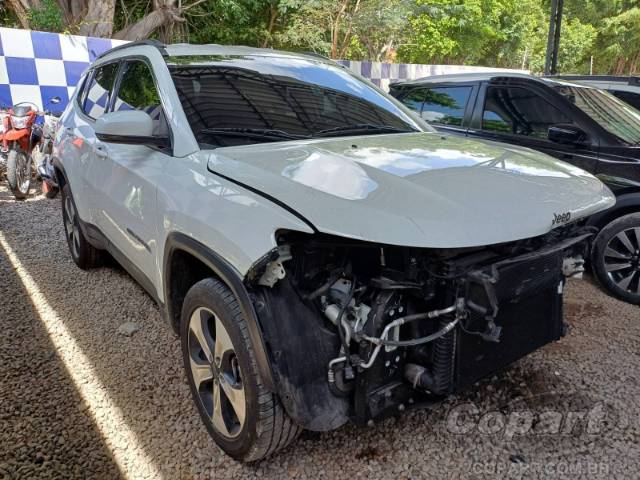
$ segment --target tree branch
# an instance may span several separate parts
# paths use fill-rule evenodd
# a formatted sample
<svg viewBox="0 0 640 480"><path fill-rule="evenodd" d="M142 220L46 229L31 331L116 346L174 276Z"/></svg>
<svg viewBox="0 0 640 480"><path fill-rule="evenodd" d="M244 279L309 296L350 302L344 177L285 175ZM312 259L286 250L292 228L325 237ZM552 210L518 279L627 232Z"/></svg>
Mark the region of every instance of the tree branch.
<svg viewBox="0 0 640 480"><path fill-rule="evenodd" d="M149 13L136 23L117 32L113 35L113 39L133 40L133 41L147 38L155 31L162 26L177 22L183 22L186 20L180 14L179 9L172 4L169 5L165 4L160 6L153 11Z"/></svg>

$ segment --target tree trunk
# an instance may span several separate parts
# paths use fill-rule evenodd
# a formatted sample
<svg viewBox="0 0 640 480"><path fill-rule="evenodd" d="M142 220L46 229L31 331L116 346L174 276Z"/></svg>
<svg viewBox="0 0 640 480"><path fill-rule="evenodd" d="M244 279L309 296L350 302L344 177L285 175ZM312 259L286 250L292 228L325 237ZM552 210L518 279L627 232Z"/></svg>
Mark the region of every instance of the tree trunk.
<svg viewBox="0 0 640 480"><path fill-rule="evenodd" d="M156 8L136 23L117 32L113 36L114 39L130 40L134 41L147 38L155 31L162 26L177 22L183 22L184 20L180 15L180 11L173 0L156 3Z"/></svg>
<svg viewBox="0 0 640 480"><path fill-rule="evenodd" d="M352 12L350 21L346 31L343 37L341 48L340 48L336 57L331 58L344 58L345 55L351 41L353 24L354 20L353 16L355 16L358 12L360 4L360 0L357 0L354 8Z"/></svg>
<svg viewBox="0 0 640 480"><path fill-rule="evenodd" d="M341 21L347 7L349 0L343 0L341 5L332 23L331 30L331 47L330 58L335 59L337 58L340 26Z"/></svg>
<svg viewBox="0 0 640 480"><path fill-rule="evenodd" d="M110 38L113 30L113 20L115 12L116 0L90 0L87 12L80 25L78 33L85 36L103 37Z"/></svg>
<svg viewBox="0 0 640 480"><path fill-rule="evenodd" d="M278 15L278 9L276 5L272 3L269 8L270 12L269 20L267 28L267 35L263 41L261 47L266 49L270 44L273 32Z"/></svg>
<svg viewBox="0 0 640 480"><path fill-rule="evenodd" d="M57 0L58 5L62 13L65 24L68 28L75 30L75 28L81 21L88 9L87 2L89 0Z"/></svg>
<svg viewBox="0 0 640 480"><path fill-rule="evenodd" d="M16 15L21 26L25 29L30 29L28 12L32 9L37 9L42 6L40 0L8 0L9 5Z"/></svg>

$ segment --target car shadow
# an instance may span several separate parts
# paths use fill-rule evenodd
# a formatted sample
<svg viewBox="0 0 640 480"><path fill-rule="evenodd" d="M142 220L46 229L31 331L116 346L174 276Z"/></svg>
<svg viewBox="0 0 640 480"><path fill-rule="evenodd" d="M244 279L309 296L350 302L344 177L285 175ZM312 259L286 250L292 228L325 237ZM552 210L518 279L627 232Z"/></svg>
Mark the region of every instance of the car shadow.
<svg viewBox="0 0 640 480"><path fill-rule="evenodd" d="M224 455L208 436L191 399L183 368L179 340L162 318L155 303L122 269L109 267L86 271L79 270L71 261L63 233L59 200L47 200L41 196L29 202L8 202L0 208L0 230L24 267L92 365L93 370L134 436L136 444L127 448L143 451L163 478L217 478L245 475L279 478L320 475L320 471L330 472L339 463L343 476L348 477L374 472L381 477L411 476L412 457L442 458L446 450L449 463L464 455L469 443L469 435L455 435L443 428L443 421L456 404L477 398L466 394L455 396L430 410L412 410L399 417L382 421L369 428L359 428L349 425L332 432L320 433L305 432L294 445L266 460L252 465L243 465ZM39 355L51 356L51 346L43 337L35 348L25 342L30 332L38 329L38 316L7 262L0 249L1 264L9 279L3 286L3 295L14 299L16 307L3 307L3 331L13 331L16 323L27 325L23 334L6 336L1 351L26 373L11 381L26 383L36 392L43 388L62 389L68 399L61 403L59 394L41 395L42 409L60 408L60 413L39 425L32 425L28 414L15 417L15 409L39 408L36 398L4 394L3 403L12 409L0 418L10 417L12 429L31 429L31 439L49 438L48 429L62 429L60 436L67 435L65 425L78 424L85 433L69 441L78 448L61 461L70 468L80 465L89 478L93 476L93 458L100 458L96 465L118 475L99 434L83 414L74 411L80 401L68 379L59 373L50 376L40 372L40 363L28 364L28 355L10 353L25 348ZM533 360L525 359L495 378L481 382L476 391L489 399L477 401L482 408L495 408L490 396L496 379L504 392L542 385L563 389L563 383L549 368L538 368ZM492 442L491 455L508 458L510 441ZM14 463L25 464L34 460L16 446L10 450ZM133 321L140 329L130 337L119 333L119 326ZM486 442L488 437L477 434L478 444ZM543 444L548 440L535 438L531 442ZM26 375L34 367L38 375ZM538 351L534 360L543 359Z"/></svg>

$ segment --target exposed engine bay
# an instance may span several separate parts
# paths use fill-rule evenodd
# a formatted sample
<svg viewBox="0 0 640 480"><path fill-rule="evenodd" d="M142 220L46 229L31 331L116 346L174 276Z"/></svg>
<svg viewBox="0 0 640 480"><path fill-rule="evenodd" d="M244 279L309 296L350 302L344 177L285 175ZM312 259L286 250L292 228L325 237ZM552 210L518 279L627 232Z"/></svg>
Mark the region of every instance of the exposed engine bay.
<svg viewBox="0 0 640 480"><path fill-rule="evenodd" d="M350 419L362 426L414 406L436 402L445 396L465 388L563 335L562 297L566 277L581 275L592 231L576 225L568 225L536 238L483 247L459 249L422 249L380 245L319 234L278 232L278 248L255 265L246 279L265 338L280 399L291 417L305 429L324 430L334 429Z"/></svg>

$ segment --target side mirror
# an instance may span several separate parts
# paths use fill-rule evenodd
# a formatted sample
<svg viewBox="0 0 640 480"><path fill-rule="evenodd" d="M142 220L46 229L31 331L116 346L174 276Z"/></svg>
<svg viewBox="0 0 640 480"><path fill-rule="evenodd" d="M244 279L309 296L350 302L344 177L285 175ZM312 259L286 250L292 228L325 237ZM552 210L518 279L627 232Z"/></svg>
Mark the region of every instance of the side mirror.
<svg viewBox="0 0 640 480"><path fill-rule="evenodd" d="M138 110L124 110L105 114L97 119L94 126L94 130L98 139L102 141L110 143L139 144L154 145L163 147L168 145L169 141L168 137L161 137L153 136L153 131L154 127L152 118L146 112Z"/></svg>
<svg viewBox="0 0 640 480"><path fill-rule="evenodd" d="M59 104L61 102L61 98L59 96L55 96L49 100L49 103L52 104Z"/></svg>
<svg viewBox="0 0 640 480"><path fill-rule="evenodd" d="M548 132L548 139L553 142L564 144L577 144L583 142L587 136L584 131L572 124L557 124L549 127Z"/></svg>

